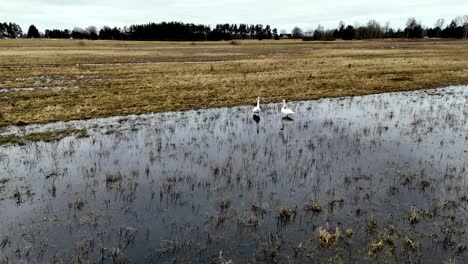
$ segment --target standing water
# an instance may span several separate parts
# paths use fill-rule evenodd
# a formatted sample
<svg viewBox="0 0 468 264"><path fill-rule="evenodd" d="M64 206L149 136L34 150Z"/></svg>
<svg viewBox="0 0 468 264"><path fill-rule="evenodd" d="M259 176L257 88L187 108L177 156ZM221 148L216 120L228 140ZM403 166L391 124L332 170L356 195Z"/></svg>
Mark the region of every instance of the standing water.
<svg viewBox="0 0 468 264"><path fill-rule="evenodd" d="M0 135L25 134L73 127L87 130L89 136L84 138L67 137L55 142L31 142L24 145L6 144L0 146L0 263L42 263L46 262L105 263L197 263L296 262L355 262L359 261L422 262L462 261L467 259L468 153L468 86L455 86L442 89L287 103L295 113L294 120L281 119L280 104L262 105L260 119L252 119L251 106L156 114L5 128Z"/></svg>

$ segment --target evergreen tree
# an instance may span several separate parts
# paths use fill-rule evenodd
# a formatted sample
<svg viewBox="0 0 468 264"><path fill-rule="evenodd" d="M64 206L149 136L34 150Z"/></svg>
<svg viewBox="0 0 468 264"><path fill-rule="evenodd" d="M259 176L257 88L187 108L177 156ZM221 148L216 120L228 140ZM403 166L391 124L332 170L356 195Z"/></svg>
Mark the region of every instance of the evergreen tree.
<svg viewBox="0 0 468 264"><path fill-rule="evenodd" d="M355 31L353 26L349 25L343 30L342 35L342 39L345 40L352 40L355 36Z"/></svg>
<svg viewBox="0 0 468 264"><path fill-rule="evenodd" d="M30 38L40 38L40 34L37 28L33 25L31 25L28 30L27 37Z"/></svg>

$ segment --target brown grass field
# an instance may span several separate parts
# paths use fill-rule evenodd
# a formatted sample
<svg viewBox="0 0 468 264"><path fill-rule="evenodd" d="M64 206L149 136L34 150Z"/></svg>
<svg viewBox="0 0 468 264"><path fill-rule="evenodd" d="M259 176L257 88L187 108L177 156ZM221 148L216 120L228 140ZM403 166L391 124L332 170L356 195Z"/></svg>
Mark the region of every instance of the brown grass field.
<svg viewBox="0 0 468 264"><path fill-rule="evenodd" d="M313 42L284 40L279 41L189 42L137 42L113 41L46 40L0 40L0 126L19 124L40 123L111 116L251 104L255 104L255 97L260 96L263 103L285 100L303 100L430 88L454 84L468 84L468 41L449 41L435 40L407 41L397 40Z"/></svg>

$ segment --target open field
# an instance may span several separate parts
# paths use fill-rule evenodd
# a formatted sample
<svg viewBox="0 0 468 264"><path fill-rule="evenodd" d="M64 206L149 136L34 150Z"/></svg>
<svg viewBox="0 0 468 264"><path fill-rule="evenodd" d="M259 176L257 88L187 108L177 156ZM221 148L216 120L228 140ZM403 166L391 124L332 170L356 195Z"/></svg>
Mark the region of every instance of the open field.
<svg viewBox="0 0 468 264"><path fill-rule="evenodd" d="M417 89L468 83L468 41L346 41L328 42L271 41L210 42L196 43L54 40L0 40L0 126L16 124L37 123L111 116L249 104L254 104L256 96L262 96L262 102L278 102L282 99L301 100Z"/></svg>
<svg viewBox="0 0 468 264"><path fill-rule="evenodd" d="M468 112L468 41L358 41L346 42L256 41L195 43L47 40L14 40L0 43L0 263L364 263L462 263L468 256L468 176L467 172ZM286 105L295 112L292 119L281 115L281 99L294 100ZM261 97L261 113L252 117L252 108L257 96Z"/></svg>

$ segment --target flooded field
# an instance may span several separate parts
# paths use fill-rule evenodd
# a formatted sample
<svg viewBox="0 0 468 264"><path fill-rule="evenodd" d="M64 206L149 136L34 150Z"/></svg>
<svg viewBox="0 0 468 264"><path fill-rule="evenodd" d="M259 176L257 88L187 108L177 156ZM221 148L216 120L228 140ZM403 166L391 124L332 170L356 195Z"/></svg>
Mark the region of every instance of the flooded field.
<svg viewBox="0 0 468 264"><path fill-rule="evenodd" d="M288 103L288 107L297 113L292 121L281 118L280 104L262 105L261 119L252 119L251 106L121 117L83 121L0 128L0 136L16 135L17 137L54 130L72 129L87 132L48 142L17 140L0 145L0 263L191 263L271 263L378 262L401 263L461 263L468 258L468 86L454 86L441 89Z"/></svg>

